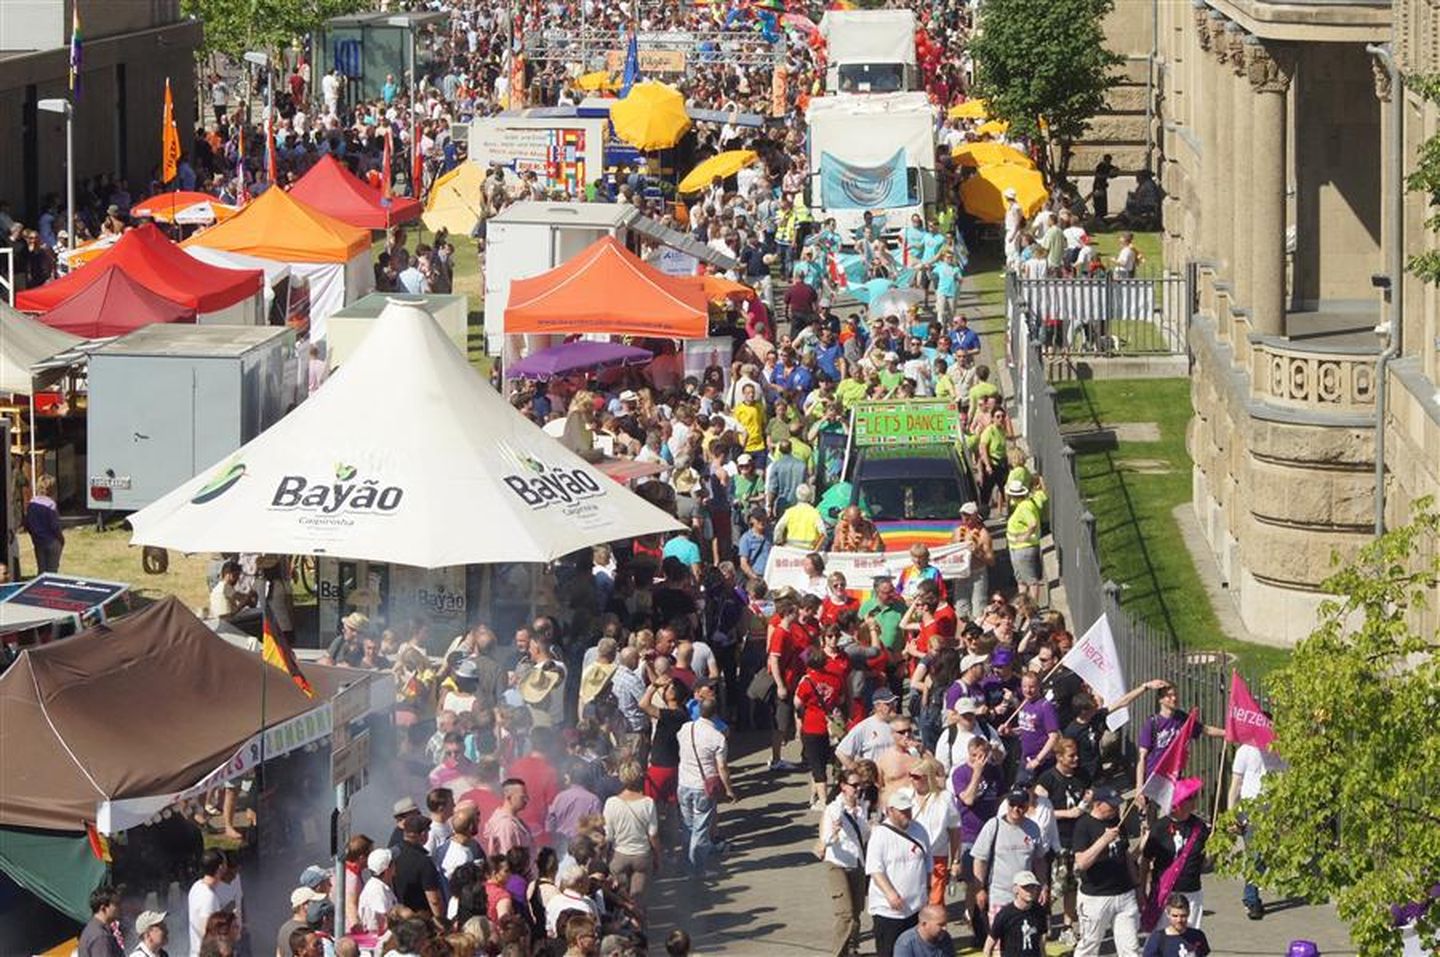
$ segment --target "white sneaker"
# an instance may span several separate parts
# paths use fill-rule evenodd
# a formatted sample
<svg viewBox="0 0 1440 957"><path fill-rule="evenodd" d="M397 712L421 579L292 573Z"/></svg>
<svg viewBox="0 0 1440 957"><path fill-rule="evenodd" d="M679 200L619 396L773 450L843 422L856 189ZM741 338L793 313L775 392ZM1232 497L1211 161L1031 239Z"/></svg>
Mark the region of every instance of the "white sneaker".
<svg viewBox="0 0 1440 957"><path fill-rule="evenodd" d="M771 761L767 767L768 770L773 771L786 772L798 770L800 766L799 764L782 759L775 761Z"/></svg>

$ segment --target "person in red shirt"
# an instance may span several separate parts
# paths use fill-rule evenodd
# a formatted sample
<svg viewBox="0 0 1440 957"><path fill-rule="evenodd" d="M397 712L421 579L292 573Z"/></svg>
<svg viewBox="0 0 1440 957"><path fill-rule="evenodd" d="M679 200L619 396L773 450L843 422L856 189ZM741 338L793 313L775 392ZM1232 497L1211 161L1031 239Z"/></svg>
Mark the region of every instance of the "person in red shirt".
<svg viewBox="0 0 1440 957"><path fill-rule="evenodd" d="M807 644L818 644L822 628L820 616L823 601L817 595L806 594L799 597L799 616L797 620L797 629L804 634Z"/></svg>
<svg viewBox="0 0 1440 957"><path fill-rule="evenodd" d="M804 670L803 653L809 644L808 635L799 624L799 607L794 598L788 597L777 600L767 636L767 668L775 686L774 701L774 730L772 736L770 770L777 771L797 770L798 765L781 759L781 751L785 743L796 735L793 695Z"/></svg>
<svg viewBox="0 0 1440 957"><path fill-rule="evenodd" d="M550 836L545 833L545 820L551 803L559 790L559 776L548 755L554 753L556 741L553 729L546 727L536 727L530 733L530 752L511 763L507 769L507 776L525 781L529 802L518 816L534 836L535 846L542 846L550 842Z"/></svg>
<svg viewBox="0 0 1440 957"><path fill-rule="evenodd" d="M492 756L487 755L479 758L476 763L476 787L461 794L456 799L456 803L468 802L474 805L477 811L477 833L483 833L484 826L488 821L491 815L504 801L500 791L499 762Z"/></svg>
<svg viewBox="0 0 1440 957"><path fill-rule="evenodd" d="M820 614L821 625L832 625L838 622L840 615L847 610L859 612L859 600L849 594L847 581L843 573L836 571L829 575L827 581L827 594L823 601Z"/></svg>
<svg viewBox="0 0 1440 957"><path fill-rule="evenodd" d="M830 655L824 650L811 648L806 654L806 668L795 689L795 706L801 717L800 725L803 754L812 778L811 811L823 808L827 802L827 773L831 761L832 749L829 732L829 721L832 716L843 718L844 680L836 675L829 666ZM827 642L833 647L835 642L832 636Z"/></svg>

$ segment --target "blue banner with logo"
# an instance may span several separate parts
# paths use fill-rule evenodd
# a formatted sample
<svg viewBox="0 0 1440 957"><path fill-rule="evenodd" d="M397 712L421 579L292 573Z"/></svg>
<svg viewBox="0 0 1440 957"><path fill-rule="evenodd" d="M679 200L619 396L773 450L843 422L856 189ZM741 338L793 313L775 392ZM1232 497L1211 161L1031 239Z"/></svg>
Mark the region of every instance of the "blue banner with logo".
<svg viewBox="0 0 1440 957"><path fill-rule="evenodd" d="M826 151L821 154L820 170L822 206L826 209L869 209L902 207L908 205L908 188L904 149L897 150L890 159L879 165L865 166L843 162Z"/></svg>

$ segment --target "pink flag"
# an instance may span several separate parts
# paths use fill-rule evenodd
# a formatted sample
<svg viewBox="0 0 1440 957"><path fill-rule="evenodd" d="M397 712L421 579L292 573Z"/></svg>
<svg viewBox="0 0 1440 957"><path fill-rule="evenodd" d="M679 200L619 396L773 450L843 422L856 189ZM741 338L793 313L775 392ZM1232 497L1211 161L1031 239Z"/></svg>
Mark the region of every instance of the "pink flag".
<svg viewBox="0 0 1440 957"><path fill-rule="evenodd" d="M1262 750L1268 750L1275 736L1271 720L1264 714L1252 695L1244 679L1236 671L1232 671L1228 708L1225 725L1225 738L1233 744L1250 744Z"/></svg>
<svg viewBox="0 0 1440 957"><path fill-rule="evenodd" d="M1148 798L1156 802L1162 816L1170 813L1177 782L1183 773L1187 762L1189 745L1198 719L1198 709L1190 711L1180 731L1163 754L1152 773L1142 786L1142 793Z"/></svg>

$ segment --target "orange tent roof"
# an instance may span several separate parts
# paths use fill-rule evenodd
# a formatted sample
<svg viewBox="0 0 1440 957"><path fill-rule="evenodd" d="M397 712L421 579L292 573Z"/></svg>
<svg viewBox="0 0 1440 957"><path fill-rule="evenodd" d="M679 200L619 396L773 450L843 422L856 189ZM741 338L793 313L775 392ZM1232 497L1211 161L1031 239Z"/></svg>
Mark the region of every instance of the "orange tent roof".
<svg viewBox="0 0 1440 957"><path fill-rule="evenodd" d="M369 231L352 226L309 206L280 189L271 187L229 220L200 232L184 242L182 246L201 246L241 253L275 261L293 263L346 262L372 245Z"/></svg>
<svg viewBox="0 0 1440 957"><path fill-rule="evenodd" d="M423 207L419 200L405 197L384 198L380 192L358 178L328 152L292 186L290 195L317 210L358 228L371 229L384 229L391 225L410 221L419 218Z"/></svg>
<svg viewBox="0 0 1440 957"><path fill-rule="evenodd" d="M695 284L687 284L646 264L610 236L599 239L563 265L538 276L512 281L504 322L505 332L557 334L592 333L679 338L703 338L708 332L708 296Z"/></svg>
<svg viewBox="0 0 1440 957"><path fill-rule="evenodd" d="M755 290L749 286L716 274L703 274L694 276L674 277L683 285L700 290L708 300L713 301L731 298L750 298L755 296Z"/></svg>

